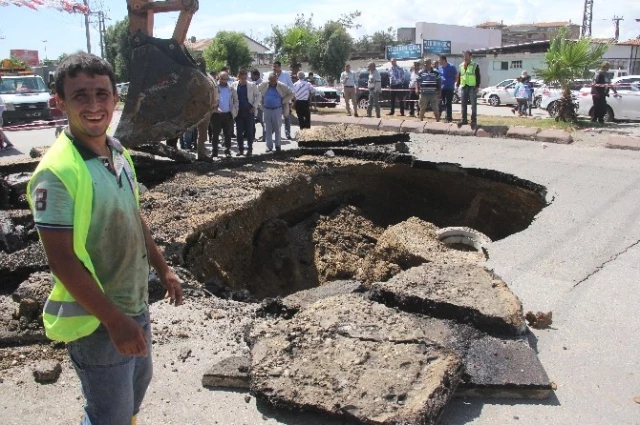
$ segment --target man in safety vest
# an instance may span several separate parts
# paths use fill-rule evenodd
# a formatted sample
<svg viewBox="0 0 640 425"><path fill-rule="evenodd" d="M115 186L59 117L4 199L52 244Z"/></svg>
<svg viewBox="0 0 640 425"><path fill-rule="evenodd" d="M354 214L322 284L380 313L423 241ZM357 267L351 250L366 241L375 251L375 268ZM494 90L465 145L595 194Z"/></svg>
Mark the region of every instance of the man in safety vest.
<svg viewBox="0 0 640 425"><path fill-rule="evenodd" d="M84 52L66 57L59 66L56 75L56 97L61 109L68 114L69 125L44 156L29 183L27 193L34 218L54 279L54 285L44 308L43 319L47 337L68 343L68 352L79 376L86 401L82 425L97 424L128 425L134 422L152 376L151 332L148 308L148 280L151 264L167 291L167 295L176 306L181 304L183 296L180 282L165 261L140 214L138 185L131 157L119 142L106 135L117 101L114 73L110 65L99 57Z"/></svg>
<svg viewBox="0 0 640 425"><path fill-rule="evenodd" d="M461 125L467 125L467 106L470 101L471 105L471 125L476 127L477 121L477 91L481 83L479 67L472 59L471 51L464 51L464 62L460 64L459 71L456 80L456 89L460 88L461 105L462 113L462 118Z"/></svg>

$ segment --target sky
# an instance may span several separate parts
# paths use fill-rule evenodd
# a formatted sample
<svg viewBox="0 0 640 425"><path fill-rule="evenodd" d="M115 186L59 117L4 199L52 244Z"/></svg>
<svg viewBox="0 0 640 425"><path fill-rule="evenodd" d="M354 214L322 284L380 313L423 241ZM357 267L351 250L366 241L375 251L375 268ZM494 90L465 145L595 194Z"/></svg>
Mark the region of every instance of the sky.
<svg viewBox="0 0 640 425"><path fill-rule="evenodd" d="M320 25L328 20L337 18L342 14L358 10L363 13L357 21L362 27L350 31L355 38L391 27L414 27L416 22L428 22L472 26L488 21L503 21L507 25L526 23L570 20L581 26L584 0L458 0L453 7L433 7L433 3L416 0L319 0L314 1L302 0L293 1L273 0L266 2L200 0L200 9L195 15L190 26L189 37L194 36L198 39L213 37L220 30L241 31L259 41L270 34L273 25L285 26L292 23L297 13L312 14L316 25ZM41 8L37 11L24 7L10 5L0 8L0 58L9 57L9 49L25 49L38 50L41 58L55 59L63 53L72 53L79 50L86 50L86 40L83 15L70 14L49 8ZM593 19L593 37L609 38L614 36L614 28L611 19L616 15L626 18L621 23L620 40L632 39L640 34L640 8L640 0L594 0ZM108 26L126 17L126 0L88 0L94 11L101 9L106 13ZM174 13L156 14L154 33L157 37L168 38L172 34L178 14ZM92 53L100 54L97 17L91 16L95 23L90 30Z"/></svg>

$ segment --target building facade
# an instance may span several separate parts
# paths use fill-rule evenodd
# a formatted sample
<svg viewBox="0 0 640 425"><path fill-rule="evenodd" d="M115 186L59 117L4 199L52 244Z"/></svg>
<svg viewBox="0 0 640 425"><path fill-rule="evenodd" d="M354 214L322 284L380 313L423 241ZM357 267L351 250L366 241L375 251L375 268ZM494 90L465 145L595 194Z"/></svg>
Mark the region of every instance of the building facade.
<svg viewBox="0 0 640 425"><path fill-rule="evenodd" d="M273 54L267 46L265 46L258 42L243 34L248 47L253 57L252 66L268 65L272 64L273 58ZM185 46L189 49L199 52L203 52L210 45L214 38L209 38L197 40L193 37L185 41Z"/></svg>
<svg viewBox="0 0 640 425"><path fill-rule="evenodd" d="M464 50L470 50L500 45L502 35L500 30L440 24L421 22L417 22L415 32L415 43L421 43L425 40L451 41L451 55L461 54Z"/></svg>
<svg viewBox="0 0 640 425"><path fill-rule="evenodd" d="M532 23L528 24L508 25L504 25L502 21L500 22L489 21L476 26L476 28L498 30L502 33L501 42L502 46L533 42L534 41L543 41L552 39L561 29L566 28L568 32L568 38L575 39L580 38L580 26L569 21Z"/></svg>

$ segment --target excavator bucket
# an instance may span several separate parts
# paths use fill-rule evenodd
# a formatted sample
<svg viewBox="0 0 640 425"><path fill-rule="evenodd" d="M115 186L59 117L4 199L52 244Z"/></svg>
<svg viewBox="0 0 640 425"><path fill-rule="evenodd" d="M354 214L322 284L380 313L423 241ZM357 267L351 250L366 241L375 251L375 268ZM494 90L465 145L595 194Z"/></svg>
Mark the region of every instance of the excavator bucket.
<svg viewBox="0 0 640 425"><path fill-rule="evenodd" d="M173 40L165 40L148 36L139 31L130 38L133 48L129 89L120 121L114 135L126 146L131 147L151 142L157 142L178 137L188 129L202 121L213 108L214 82L203 72L199 70L195 62L182 45Z"/></svg>

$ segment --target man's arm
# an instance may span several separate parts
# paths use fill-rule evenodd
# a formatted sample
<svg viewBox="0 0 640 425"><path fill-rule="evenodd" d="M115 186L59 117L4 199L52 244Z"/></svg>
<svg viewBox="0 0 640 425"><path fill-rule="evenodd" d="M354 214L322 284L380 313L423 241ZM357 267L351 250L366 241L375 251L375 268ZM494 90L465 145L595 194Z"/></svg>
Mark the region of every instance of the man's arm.
<svg viewBox="0 0 640 425"><path fill-rule="evenodd" d="M149 229L142 216L140 216L148 252L149 252L149 261L151 265L156 271L167 292L164 298L169 298L170 302L176 306L181 305L183 300L183 293L181 283L180 281L167 264L162 254L154 241Z"/></svg>
<svg viewBox="0 0 640 425"><path fill-rule="evenodd" d="M458 88L460 85L460 72L456 72L456 76L455 81L456 88Z"/></svg>
<svg viewBox="0 0 640 425"><path fill-rule="evenodd" d="M125 314L107 298L91 275L77 257L73 249L73 230L52 230L40 228L39 231L52 273L62 282L67 290L80 305L89 313L98 318L105 326L113 343L121 355L142 356L147 356L146 339L145 332L135 320Z"/></svg>
<svg viewBox="0 0 640 425"><path fill-rule="evenodd" d="M476 88L479 88L481 84L481 78L479 66L476 65L476 71L475 69L476 77Z"/></svg>

